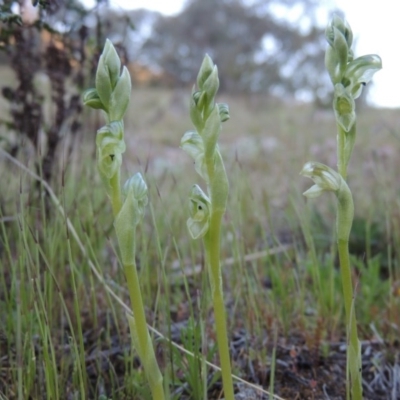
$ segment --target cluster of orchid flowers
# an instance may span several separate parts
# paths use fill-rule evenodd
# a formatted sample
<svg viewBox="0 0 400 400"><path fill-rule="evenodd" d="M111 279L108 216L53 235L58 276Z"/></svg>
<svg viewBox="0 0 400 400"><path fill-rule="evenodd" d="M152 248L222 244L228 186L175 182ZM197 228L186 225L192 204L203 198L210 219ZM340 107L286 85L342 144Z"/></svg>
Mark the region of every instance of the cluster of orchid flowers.
<svg viewBox="0 0 400 400"><path fill-rule="evenodd" d="M326 29L325 35L329 45L325 57L325 64L334 87L334 94L333 107L337 123L344 132L344 145L342 149L344 169L345 172L355 143L355 126L356 120L355 101L361 94L363 87L370 82L374 74L382 68L381 58L377 55L366 55L354 59L353 52L351 48L353 41L352 31L348 23L335 15ZM316 197L326 190L337 192L343 185L339 175L345 180L346 174L338 173L331 168L319 163L307 163L302 170L301 174L314 180L315 185L303 194L308 197Z"/></svg>
<svg viewBox="0 0 400 400"><path fill-rule="evenodd" d="M215 96L219 86L218 71L210 57L206 55L201 66L197 79L197 91L193 87L190 105L190 116L196 130L186 132L181 140L181 148L185 151L194 159L195 169L204 180L208 188L209 196L197 185L193 185L189 198L189 212L190 216L187 222L188 231L194 240L202 237L208 232L211 212L211 207L215 212L218 208L225 211L228 194L228 183L225 170L219 148L218 141L222 122L229 120L229 107L223 103L215 103Z"/></svg>
<svg viewBox="0 0 400 400"><path fill-rule="evenodd" d="M129 104L131 92L131 81L129 72L125 66L121 69L121 61L112 43L107 39L102 53L99 60L95 81L95 88L88 89L84 95L84 104L92 108L103 110L108 123L97 131L96 139L98 168L108 194L111 198L118 190L122 156L126 149L124 138L124 127L123 118ZM116 218L117 235L123 237L126 233L126 229L121 228L124 232L119 235L117 226L126 224L119 224L117 220L129 213L128 220L132 222L132 228L136 227L144 213L144 209L147 203L147 186L140 173L137 173L125 182L123 189L125 200L119 212L121 216ZM133 252L130 247L129 252ZM117 184L113 184L115 180Z"/></svg>

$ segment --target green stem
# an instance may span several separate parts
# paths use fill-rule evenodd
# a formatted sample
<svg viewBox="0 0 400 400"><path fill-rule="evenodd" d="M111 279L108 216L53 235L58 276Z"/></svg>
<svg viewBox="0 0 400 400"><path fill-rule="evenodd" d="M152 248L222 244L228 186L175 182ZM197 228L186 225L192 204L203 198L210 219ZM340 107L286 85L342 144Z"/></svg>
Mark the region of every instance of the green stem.
<svg viewBox="0 0 400 400"><path fill-rule="evenodd" d="M162 376L155 358L154 351L151 343L146 320L138 275L136 265L132 265L124 265L124 271L126 278L134 317L139 349L137 349L141 356L141 361L146 373L147 378L150 383L150 387L152 394L153 400L165 400L162 380Z"/></svg>
<svg viewBox="0 0 400 400"><path fill-rule="evenodd" d="M357 329L357 324L353 301L354 301L349 258L348 242L339 240L338 245L341 272L346 316L346 325L348 333L348 346L347 357L348 369L350 374L351 396L352 400L362 400L362 384L359 343Z"/></svg>
<svg viewBox="0 0 400 400"><path fill-rule="evenodd" d="M221 271L220 262L220 239L221 223L223 211L215 211L211 214L209 230L205 237L205 245L208 265L209 269L216 328L217 338L220 360L225 400L234 400L233 382L232 378L226 321L226 315L223 297L223 292Z"/></svg>
<svg viewBox="0 0 400 400"><path fill-rule="evenodd" d="M139 280L135 263L131 264L124 264L123 266L126 279L131 302L131 306L134 317L134 330L136 334L138 351L152 394L153 400L165 400L162 376L158 366L148 329L141 292ZM114 218L116 218L122 207L122 200L120 182L120 171L118 171L110 181L111 189L111 199ZM131 250L133 254L133 260L135 253L135 240L133 239L131 245ZM135 336L134 332L131 331L131 335ZM130 228L135 230L135 227ZM121 242L119 244L121 249Z"/></svg>
<svg viewBox="0 0 400 400"><path fill-rule="evenodd" d="M148 342L148 332L147 325L142 297L140 287L136 266L137 265L124 265L124 271L127 282L128 290L130 295L131 305L136 325L136 329L138 336L138 340L141 348L143 349L147 348Z"/></svg>
<svg viewBox="0 0 400 400"><path fill-rule="evenodd" d="M337 165L339 174L341 175L344 180L346 180L347 176L347 166L345 160L345 151L346 133L340 125L338 123L337 128Z"/></svg>
<svg viewBox="0 0 400 400"><path fill-rule="evenodd" d="M112 189L111 192L111 200L114 218L117 216L122 207L121 189L120 184L120 172L118 169L118 172L111 178L110 183Z"/></svg>
<svg viewBox="0 0 400 400"><path fill-rule="evenodd" d="M348 344L347 357L347 370L350 377L350 383L347 379L347 398L351 387L351 400L362 400L362 386L360 346L358 338L356 317L354 303L354 298L349 253L349 237L353 219L354 211L353 199L350 190L344 180L338 194L337 234L337 239L340 265L344 300L345 305L347 340Z"/></svg>

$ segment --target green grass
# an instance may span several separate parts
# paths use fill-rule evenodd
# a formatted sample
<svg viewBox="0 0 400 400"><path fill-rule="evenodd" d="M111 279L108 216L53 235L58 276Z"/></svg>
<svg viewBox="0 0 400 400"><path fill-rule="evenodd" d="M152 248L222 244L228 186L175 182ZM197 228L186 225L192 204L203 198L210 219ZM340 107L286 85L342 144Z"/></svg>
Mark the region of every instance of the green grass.
<svg viewBox="0 0 400 400"><path fill-rule="evenodd" d="M9 399L74 398L151 399L135 354L131 354L129 334L123 303L130 304L118 258L111 214L93 159L94 134L98 126L94 113L90 113L89 122L76 142L72 162L59 162L64 175L64 187L58 177L51 185L65 211L64 217L53 203L47 216L44 201L35 199L33 177L0 155L0 327L0 396ZM284 104L263 97L223 96L217 99L230 104L231 120L224 124L221 146L230 181L230 201L223 223L222 260L230 337L243 330L247 335L241 351L253 365L274 366L279 357L274 332L287 341L300 335L309 348L318 346L323 350L332 342L341 342L345 336L340 280L333 236L329 234L335 218L333 197L323 204L308 203L300 195L310 184L297 175L306 160L317 160L334 167L335 122L331 111L315 111L310 105ZM200 242L190 240L186 232L187 196L193 182L198 182L191 160L178 146L183 133L190 125L186 92L134 89L125 125L127 148L123 173L142 172L149 187L150 204L144 222L138 229L137 259L149 324L193 353L203 355L212 363L219 365L213 333L208 284L203 273L204 253ZM353 192L357 219L350 245L353 266L357 268L357 311L361 341L379 337L391 344L398 338L400 326L400 285L399 246L400 150L399 113L388 110L359 110L358 115L358 137L349 171L349 185ZM154 335L158 357L172 398L204 399L209 390L209 398L218 398L220 375L209 365L182 352L166 340ZM246 364L238 357L233 363L234 373L249 381ZM20 160L33 171L33 156L28 146L21 152ZM263 388L274 387L277 393L284 393L277 377L267 376ZM68 217L86 251L85 256L67 222Z"/></svg>

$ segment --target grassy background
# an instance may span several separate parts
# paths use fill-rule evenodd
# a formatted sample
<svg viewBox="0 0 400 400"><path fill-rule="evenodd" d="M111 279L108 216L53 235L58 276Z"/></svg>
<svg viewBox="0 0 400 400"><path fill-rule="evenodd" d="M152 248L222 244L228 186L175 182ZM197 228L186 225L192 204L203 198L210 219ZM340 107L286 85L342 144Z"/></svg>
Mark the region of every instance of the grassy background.
<svg viewBox="0 0 400 400"><path fill-rule="evenodd" d="M96 169L94 143L96 130L103 124L98 113L86 110L86 122L79 137L73 142L72 160L65 160L63 147L59 152L59 170L51 184L103 281L99 281L67 228L66 220L52 205L50 214L45 215L45 197L38 198L33 189L35 183L29 175L0 156L0 345L1 353L0 398L98 398L103 395L118 398L148 399L150 395L135 356L131 353L125 312L105 288L104 282L127 304L128 300L123 273L119 267L110 208ZM230 200L224 223L222 244L228 324L234 356L236 342L241 339L246 361L237 356L234 365L236 374L247 377L250 363L265 375L258 380L268 387L277 341L306 343L309 349L318 348L328 356L328 343L344 342L345 332L340 279L335 251L335 199L328 194L309 202L300 194L313 184L298 174L304 163L312 160L336 167L335 123L332 110L316 110L310 105L280 102L260 96L221 96L217 99L230 105L231 120L223 124L220 142L230 181ZM186 130L192 129L188 114L189 91L135 88L125 122L127 150L124 155L123 180L139 170L144 175L150 190L150 205L139 233L138 262L149 323L168 337L196 353L201 346L208 360L218 364L207 279L203 271L203 253L200 241L192 242L186 229L187 197L192 184L200 182L189 158L179 147L180 139ZM353 191L356 213L350 247L357 286L356 307L361 340L381 339L393 344L399 336L400 318L399 214L400 172L400 114L395 110L365 109L358 110L358 137L349 170L349 185ZM202 398L218 376L203 364L195 362L155 336L161 367L171 390L170 398ZM34 155L27 142L19 155L20 160L34 171ZM5 115L4 103L1 99L0 112Z"/></svg>

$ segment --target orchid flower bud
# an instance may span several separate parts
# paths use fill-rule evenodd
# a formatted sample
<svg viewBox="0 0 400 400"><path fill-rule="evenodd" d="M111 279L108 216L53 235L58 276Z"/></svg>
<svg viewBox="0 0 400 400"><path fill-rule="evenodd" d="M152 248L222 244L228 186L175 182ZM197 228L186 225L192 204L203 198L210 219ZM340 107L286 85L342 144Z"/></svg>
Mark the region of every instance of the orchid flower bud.
<svg viewBox="0 0 400 400"><path fill-rule="evenodd" d="M203 90L203 85L205 82L209 77L213 71L214 67L214 64L211 58L208 54L206 54L202 62L197 78L197 85L200 90Z"/></svg>
<svg viewBox="0 0 400 400"><path fill-rule="evenodd" d="M347 44L349 48L350 49L353 43L353 35L352 30L348 22L346 21L344 21L344 29L342 32L346 39Z"/></svg>
<svg viewBox="0 0 400 400"><path fill-rule="evenodd" d="M98 164L101 174L104 179L111 179L120 168L122 161L122 154L126 149L125 143L123 139L123 126L122 121L117 121L104 126L97 131L96 142L98 153Z"/></svg>
<svg viewBox="0 0 400 400"><path fill-rule="evenodd" d="M190 100L190 118L197 130L201 130L203 126L203 119L201 110L197 106L196 100L197 100L201 93L195 90L195 86L193 86L192 90L192 94Z"/></svg>
<svg viewBox="0 0 400 400"><path fill-rule="evenodd" d="M313 180L315 185L302 194L309 198L315 198L320 196L325 191L330 191L334 192L337 198L338 202L337 233L338 240L348 241L354 215L354 206L351 192L346 182L338 172L323 164L316 162L307 162L304 166L300 174Z"/></svg>
<svg viewBox="0 0 400 400"><path fill-rule="evenodd" d="M121 257L124 265L133 265L135 260L134 259L135 230L137 225L143 217L148 200L147 195L147 187L140 173L137 173L127 180L124 186L124 190L126 197L124 202L120 211L115 219L114 225L118 239L121 253Z"/></svg>
<svg viewBox="0 0 400 400"><path fill-rule="evenodd" d="M327 69L330 76L331 80L334 84L341 82L341 80L345 72L348 61L348 57L349 49L348 45L344 36L336 27L332 27L332 44L327 48L325 56L325 65Z"/></svg>
<svg viewBox="0 0 400 400"><path fill-rule="evenodd" d="M334 28L338 29L343 35L345 37L348 47L350 48L352 44L353 38L353 36L351 28L347 21L345 21L337 15L335 14L326 29L325 34L327 40L330 45L333 46L334 38Z"/></svg>
<svg viewBox="0 0 400 400"><path fill-rule="evenodd" d="M209 228L209 222L211 210L211 205L210 201L208 197L202 190L198 185L193 185L189 198L189 211L190 217L187 221L187 225L189 232L193 239L197 239L203 237L207 232Z"/></svg>
<svg viewBox="0 0 400 400"><path fill-rule="evenodd" d="M345 22L342 18L335 14L325 30L325 35L326 39L330 45L330 46L335 47L334 43L336 34L335 29L341 33L345 39L349 50L349 57L350 55L350 49L352 45L353 39L353 34L350 26L346 20Z"/></svg>
<svg viewBox="0 0 400 400"><path fill-rule="evenodd" d="M203 85L203 86L202 90L206 93L208 102L212 105L214 101L214 99L219 87L218 68L214 64L214 66L211 73L205 81Z"/></svg>
<svg viewBox="0 0 400 400"><path fill-rule="evenodd" d="M206 92L202 91L196 91L193 95L193 99L196 106L199 111L202 112L206 104L207 100L207 96Z"/></svg>
<svg viewBox="0 0 400 400"><path fill-rule="evenodd" d="M205 159L204 150L205 152L203 138L195 131L189 131L184 134L181 140L180 147L194 159L196 172L208 183L209 181Z"/></svg>
<svg viewBox="0 0 400 400"><path fill-rule="evenodd" d="M109 108L109 117L111 121L117 121L122 119L126 111L129 104L131 93L131 80L130 75L126 67L124 67L121 75L118 79L116 85L111 94Z"/></svg>
<svg viewBox="0 0 400 400"><path fill-rule="evenodd" d="M348 93L354 100L359 97L362 91L362 87L370 81L375 72L382 68L382 63L380 57L376 55L368 55L360 57L354 60L353 53L351 47L353 40L353 36L352 31L348 23L335 15L325 31L325 35L329 45L325 55L325 64L331 79L334 85L342 83Z"/></svg>
<svg viewBox="0 0 400 400"><path fill-rule="evenodd" d="M229 108L228 104L224 103L219 103L217 104L221 122L226 122L230 117Z"/></svg>
<svg viewBox="0 0 400 400"><path fill-rule="evenodd" d="M351 94L347 91L341 83L335 84L333 106L337 123L342 127L345 132L349 132L351 128L354 124L356 120L355 107L355 103L354 99Z"/></svg>
<svg viewBox="0 0 400 400"><path fill-rule="evenodd" d="M123 192L127 197L130 191L133 190L133 195L137 203L137 210L140 217L143 216L145 207L148 203L148 189L146 184L141 174L140 173L136 173L124 183Z"/></svg>
<svg viewBox="0 0 400 400"><path fill-rule="evenodd" d="M105 111L106 111L106 109L104 105L101 101L95 88L90 88L85 91L83 95L83 101L84 105L88 106L94 109L101 109Z"/></svg>
<svg viewBox="0 0 400 400"><path fill-rule="evenodd" d="M109 109L111 95L117 83L120 73L121 64L120 59L111 41L107 39L102 53L100 57L96 74L96 80L95 78L97 92L101 101L104 105L107 110Z"/></svg>
<svg viewBox="0 0 400 400"><path fill-rule="evenodd" d="M331 168L323 164L316 162L307 162L300 173L300 175L311 178L314 182L316 184L302 194L309 198L314 198L318 197L325 191L330 191L337 192L340 190L341 186L344 181L340 174Z"/></svg>

